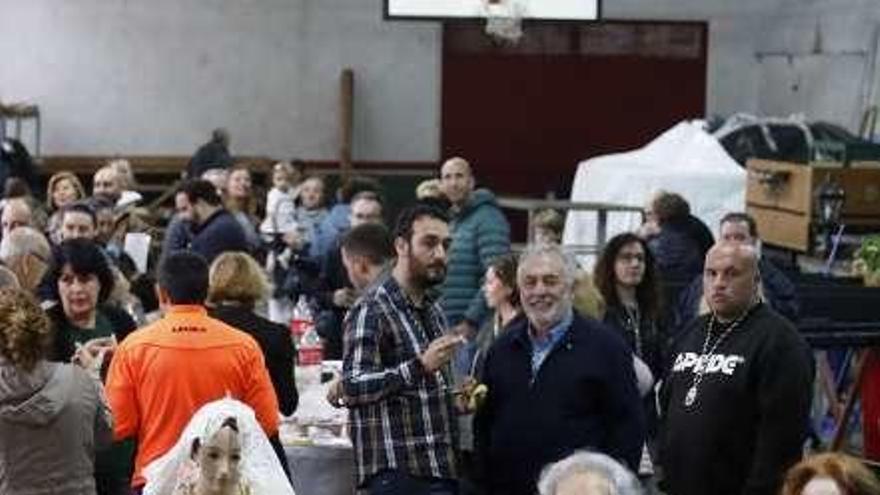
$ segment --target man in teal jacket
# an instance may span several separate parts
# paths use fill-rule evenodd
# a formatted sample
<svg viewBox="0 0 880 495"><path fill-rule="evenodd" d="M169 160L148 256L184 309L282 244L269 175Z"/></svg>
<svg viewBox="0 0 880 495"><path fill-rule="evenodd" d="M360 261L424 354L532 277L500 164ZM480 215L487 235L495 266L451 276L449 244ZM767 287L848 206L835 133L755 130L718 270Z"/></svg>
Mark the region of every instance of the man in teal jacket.
<svg viewBox="0 0 880 495"><path fill-rule="evenodd" d="M456 360L456 371L468 374L475 349L473 339L483 324L489 312L481 289L484 273L494 257L510 252L510 232L507 220L501 211L492 192L487 189L474 189L475 181L469 162L456 156L446 161L441 167L441 189L452 204L452 244L448 257L448 272L442 291L441 303L447 319L457 332L469 338L469 345L464 346Z"/></svg>

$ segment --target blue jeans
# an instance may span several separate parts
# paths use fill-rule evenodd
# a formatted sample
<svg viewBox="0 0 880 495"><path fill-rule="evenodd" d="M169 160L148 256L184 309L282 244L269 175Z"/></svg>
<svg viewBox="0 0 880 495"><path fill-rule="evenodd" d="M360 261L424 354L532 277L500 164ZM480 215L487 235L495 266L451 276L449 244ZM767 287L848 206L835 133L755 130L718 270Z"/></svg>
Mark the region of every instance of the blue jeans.
<svg viewBox="0 0 880 495"><path fill-rule="evenodd" d="M382 470L367 481L365 486L367 495L459 495L458 484L456 480L449 479L416 477L399 470Z"/></svg>

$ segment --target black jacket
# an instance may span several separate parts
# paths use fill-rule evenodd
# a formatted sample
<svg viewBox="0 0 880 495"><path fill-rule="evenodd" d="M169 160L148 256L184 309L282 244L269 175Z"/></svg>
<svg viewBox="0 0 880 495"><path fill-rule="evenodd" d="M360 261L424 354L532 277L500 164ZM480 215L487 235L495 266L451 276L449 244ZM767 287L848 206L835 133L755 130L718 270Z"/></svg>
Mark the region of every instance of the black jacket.
<svg viewBox="0 0 880 495"><path fill-rule="evenodd" d="M810 349L791 323L763 304L755 308L738 327L731 332L712 354L698 388L695 402L689 407L685 405L686 397L694 382L696 365L705 345L707 315L695 320L680 343L661 395L662 408L665 412L661 457L667 493L678 495L776 495L784 472L802 456L802 445L808 431L814 368Z"/></svg>
<svg viewBox="0 0 880 495"><path fill-rule="evenodd" d="M685 218L664 223L661 227L660 233L648 240L647 244L656 259L657 266L666 281L688 281L702 272L705 257L708 250L713 245L714 241L711 233L704 223L690 215Z"/></svg>
<svg viewBox="0 0 880 495"><path fill-rule="evenodd" d="M217 141L211 140L199 147L189 162L187 168L187 177L191 179L198 179L205 171L215 168L229 168L233 163L233 159L230 154L228 148L222 143Z"/></svg>
<svg viewBox="0 0 880 495"><path fill-rule="evenodd" d="M344 288L353 288L342 260L341 249L341 238L337 238L332 247L322 259L319 286L317 297L321 312L317 329L319 334L324 340L324 358L334 360L342 359L343 350L342 323L348 309L336 306L333 301L333 296L336 290Z"/></svg>
<svg viewBox="0 0 880 495"><path fill-rule="evenodd" d="M282 325L270 321L255 314L251 309L242 306L223 305L209 309L209 315L233 327L251 335L257 342L263 353L268 371L277 396L280 410L284 415L291 415L296 409L298 402L298 393L295 385L294 372L294 358L295 350L289 330Z"/></svg>
<svg viewBox="0 0 880 495"><path fill-rule="evenodd" d="M548 463L556 461L579 449L590 449L605 453L626 463L633 469L637 468L645 435L645 424L636 385L631 354L621 338L599 322L575 315L572 325L546 358L537 375L533 378L531 363L531 341L528 335L528 321L523 319L503 333L488 351L483 374L484 382L488 387L488 397L475 417L476 447L484 469L489 493L501 495L532 495L541 469Z"/></svg>
<svg viewBox="0 0 880 495"><path fill-rule="evenodd" d="M642 317L639 322L638 345L636 339L636 335L630 323L624 309L620 306L607 306L603 321L607 326L615 330L623 338L631 352L642 360L650 369L656 382L662 379L664 357L663 350L665 339L656 320L646 317ZM656 407L656 394L652 391L642 398L642 402L646 421L648 438L656 437L658 418Z"/></svg>
<svg viewBox="0 0 880 495"><path fill-rule="evenodd" d="M200 225L193 227L190 247L194 251L204 256L209 264L219 255L227 251L236 251L249 252L251 247L243 229L236 219L227 211L221 208L207 219Z"/></svg>

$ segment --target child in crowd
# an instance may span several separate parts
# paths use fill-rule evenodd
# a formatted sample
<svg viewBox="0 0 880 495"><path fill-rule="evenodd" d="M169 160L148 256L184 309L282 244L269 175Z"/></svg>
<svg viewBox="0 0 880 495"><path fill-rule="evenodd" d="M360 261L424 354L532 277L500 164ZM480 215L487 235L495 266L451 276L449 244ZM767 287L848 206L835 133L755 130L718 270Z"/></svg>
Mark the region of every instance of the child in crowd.
<svg viewBox="0 0 880 495"><path fill-rule="evenodd" d="M324 205L324 181L319 177L311 176L299 185L295 201L296 206L292 213L292 217L285 228L278 228L274 236L276 241L267 260L267 271L271 274L274 285L273 293L268 305L270 321L287 325L292 317L294 303L299 295L307 295L310 291L311 283L317 276L317 268L308 260L306 255L308 246L312 240L315 227L327 214L327 209ZM273 175L273 182L277 189L278 185Z"/></svg>
<svg viewBox="0 0 880 495"><path fill-rule="evenodd" d="M296 229L296 201L299 194L300 176L290 162L278 162L273 167L272 181L273 187L269 190L266 200L266 215L260 227L260 231L266 241L271 242L279 235Z"/></svg>

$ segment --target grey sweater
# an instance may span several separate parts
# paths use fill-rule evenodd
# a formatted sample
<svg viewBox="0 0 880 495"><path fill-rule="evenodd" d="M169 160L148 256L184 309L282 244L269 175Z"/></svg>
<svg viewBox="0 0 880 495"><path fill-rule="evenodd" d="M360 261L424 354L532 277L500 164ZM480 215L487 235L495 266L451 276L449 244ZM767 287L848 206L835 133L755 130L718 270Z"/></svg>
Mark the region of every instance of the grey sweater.
<svg viewBox="0 0 880 495"><path fill-rule="evenodd" d="M42 361L31 372L25 372L0 357L0 460L0 493L7 495L92 495L96 494L93 471L95 450L109 445L112 438L112 423L110 414L98 382L87 375L85 371L74 365Z"/></svg>

